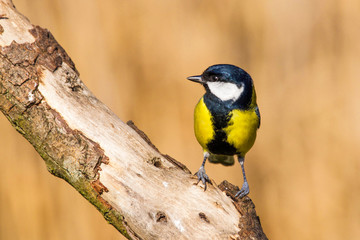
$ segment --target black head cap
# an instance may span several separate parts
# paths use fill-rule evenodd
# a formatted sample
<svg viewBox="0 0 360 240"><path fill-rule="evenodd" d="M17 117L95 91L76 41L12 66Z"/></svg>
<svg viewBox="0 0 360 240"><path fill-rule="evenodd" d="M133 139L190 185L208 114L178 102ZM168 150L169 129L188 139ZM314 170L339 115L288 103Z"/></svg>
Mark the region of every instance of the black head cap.
<svg viewBox="0 0 360 240"><path fill-rule="evenodd" d="M247 72L240 68L236 66L228 64L217 64L219 65L214 65L209 67L203 72L202 76L202 80L205 82L213 82L217 81L224 82L229 82L234 83L238 85L244 84L247 85L252 84L252 80L250 76Z"/></svg>

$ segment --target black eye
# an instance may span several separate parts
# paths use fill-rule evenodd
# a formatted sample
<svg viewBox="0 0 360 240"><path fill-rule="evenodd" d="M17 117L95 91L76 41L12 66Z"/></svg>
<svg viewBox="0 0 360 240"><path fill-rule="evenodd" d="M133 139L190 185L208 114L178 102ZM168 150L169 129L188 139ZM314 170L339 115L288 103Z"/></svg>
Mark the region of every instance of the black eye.
<svg viewBox="0 0 360 240"><path fill-rule="evenodd" d="M219 77L217 76L213 76L213 81L218 81L219 79Z"/></svg>

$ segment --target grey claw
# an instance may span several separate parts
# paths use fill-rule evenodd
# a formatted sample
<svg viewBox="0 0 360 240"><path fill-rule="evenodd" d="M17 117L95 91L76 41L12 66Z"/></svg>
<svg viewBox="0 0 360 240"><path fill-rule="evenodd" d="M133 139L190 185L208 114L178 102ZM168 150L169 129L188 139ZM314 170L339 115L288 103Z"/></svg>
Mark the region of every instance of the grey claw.
<svg viewBox="0 0 360 240"><path fill-rule="evenodd" d="M247 182L244 182L244 183L241 189L236 193L235 198L242 198L249 194L249 186Z"/></svg>
<svg viewBox="0 0 360 240"><path fill-rule="evenodd" d="M204 185L204 191L206 191L207 187L207 182L211 184L211 182L208 176L205 172L205 169L202 167L200 167L199 171L194 174L198 177L198 183L197 181L196 186L201 180Z"/></svg>

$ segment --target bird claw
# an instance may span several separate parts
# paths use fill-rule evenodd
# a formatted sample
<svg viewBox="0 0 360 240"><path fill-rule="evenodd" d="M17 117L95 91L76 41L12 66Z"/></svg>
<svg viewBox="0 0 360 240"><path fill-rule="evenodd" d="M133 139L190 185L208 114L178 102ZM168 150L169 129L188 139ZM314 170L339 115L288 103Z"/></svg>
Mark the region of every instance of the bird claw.
<svg viewBox="0 0 360 240"><path fill-rule="evenodd" d="M204 185L204 191L206 191L207 187L207 182L211 184L212 184L208 176L205 172L205 171L204 167L200 167L199 171L194 174L198 177L198 183L197 181L196 186L201 180Z"/></svg>
<svg viewBox="0 0 360 240"><path fill-rule="evenodd" d="M236 193L235 198L242 198L249 194L249 186L247 182L244 182L242 188Z"/></svg>

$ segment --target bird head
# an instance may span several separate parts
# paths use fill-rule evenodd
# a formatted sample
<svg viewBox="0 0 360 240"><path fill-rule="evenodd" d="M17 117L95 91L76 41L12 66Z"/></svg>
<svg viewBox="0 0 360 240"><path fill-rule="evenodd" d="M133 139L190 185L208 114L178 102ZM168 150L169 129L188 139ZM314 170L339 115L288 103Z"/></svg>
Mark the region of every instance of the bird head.
<svg viewBox="0 0 360 240"><path fill-rule="evenodd" d="M248 73L242 69L236 66L228 64L217 64L209 67L204 71L202 75L188 77L187 79L201 84L205 87L206 92L211 93L222 101L228 101L235 102L242 98L246 97L246 101L249 98L244 95L250 95L251 100L251 96L253 85L252 79Z"/></svg>

